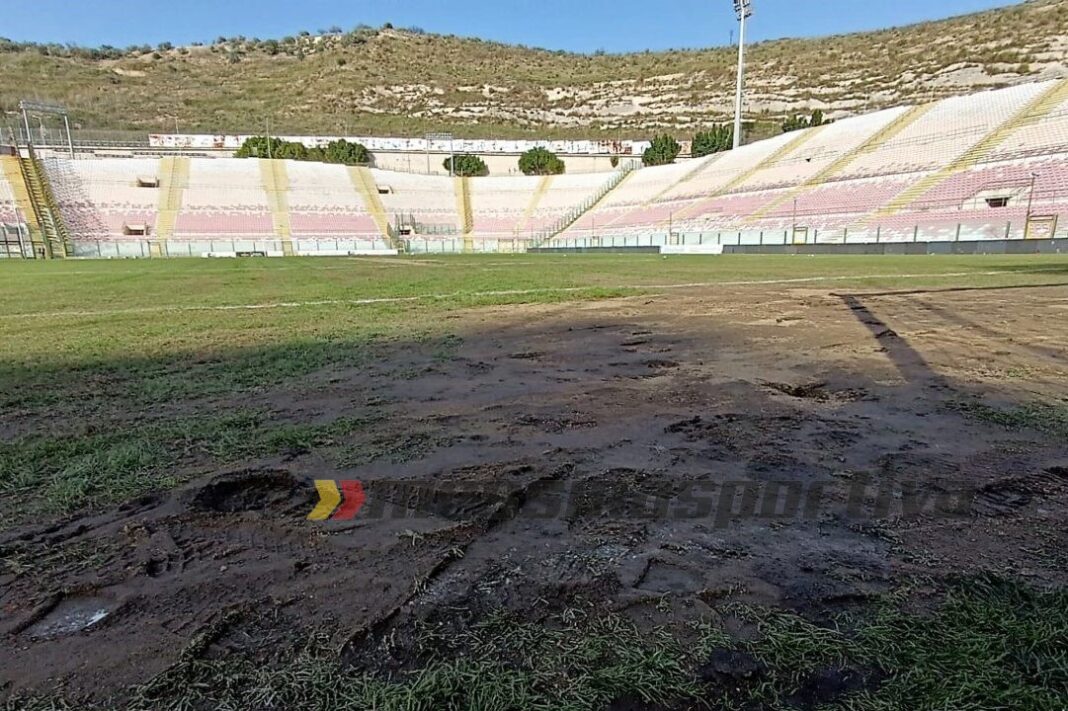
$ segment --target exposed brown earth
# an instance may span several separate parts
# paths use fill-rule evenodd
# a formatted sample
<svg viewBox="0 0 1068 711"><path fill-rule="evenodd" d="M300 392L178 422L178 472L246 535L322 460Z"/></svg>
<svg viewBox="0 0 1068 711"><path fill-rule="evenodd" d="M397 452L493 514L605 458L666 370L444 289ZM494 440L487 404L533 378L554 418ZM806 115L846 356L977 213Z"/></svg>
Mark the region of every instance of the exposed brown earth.
<svg viewBox="0 0 1068 711"><path fill-rule="evenodd" d="M354 668L388 669L407 665L406 641L420 620L467 627L500 607L532 620L581 602L639 617L654 617L665 599L682 618L696 618L720 601L737 600L826 614L913 581L985 572L1013 575L1040 586L1068 583L1068 449L1062 436L1032 428L1011 429L968 413L968 402L1007 410L1037 398L1063 406L1068 399L1068 286L870 294L791 289L724 288L576 305L499 307L467 311L453 325L463 342L445 358L429 344L395 343L367 367L319 374L258 397L285 421L315 422L377 411L382 420L344 442L347 460L315 450L261 460L96 514L0 533L8 568L0 576L0 695L58 690L98 698L150 680L189 655L219 657L239 650L274 660L314 630ZM750 491L797 485L819 505L784 516L725 516L714 496L729 482L745 483ZM352 522L315 523L304 519L315 503L313 479L362 480L368 503ZM910 512L919 495L932 507Z"/></svg>

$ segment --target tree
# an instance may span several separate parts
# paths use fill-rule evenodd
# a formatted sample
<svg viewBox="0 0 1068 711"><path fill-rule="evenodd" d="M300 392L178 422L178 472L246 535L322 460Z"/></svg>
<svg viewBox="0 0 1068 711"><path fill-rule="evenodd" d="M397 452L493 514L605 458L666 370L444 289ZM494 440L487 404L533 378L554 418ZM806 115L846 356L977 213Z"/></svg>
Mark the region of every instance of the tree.
<svg viewBox="0 0 1068 711"><path fill-rule="evenodd" d="M800 115L792 116L786 119L782 126L783 132L788 132L805 129L831 123L831 121L827 120L821 110L817 109L812 112L810 119Z"/></svg>
<svg viewBox="0 0 1068 711"><path fill-rule="evenodd" d="M484 160L477 155L469 154L462 154L454 157L447 158L444 162L444 167L456 176L463 177L477 177L489 175L489 170Z"/></svg>
<svg viewBox="0 0 1068 711"><path fill-rule="evenodd" d="M695 158L729 150L733 147L733 127L729 125L714 125L710 130L698 132L693 139L692 148L692 154Z"/></svg>
<svg viewBox="0 0 1068 711"><path fill-rule="evenodd" d="M649 148L643 154L643 165L650 166L664 165L673 163L681 150L681 145L670 135L665 134L654 137Z"/></svg>
<svg viewBox="0 0 1068 711"><path fill-rule="evenodd" d="M361 143L351 143L344 139L339 139L328 144L324 153L326 162L348 165L369 165L372 161L370 151Z"/></svg>
<svg viewBox="0 0 1068 711"><path fill-rule="evenodd" d="M248 138L234 155L239 158L269 158L334 163L349 165L368 165L373 161L370 151L362 144L349 142L343 139L331 142L324 148L317 147L309 148L299 142L291 142L275 137L269 138L262 136Z"/></svg>
<svg viewBox="0 0 1068 711"><path fill-rule="evenodd" d="M522 154L519 159L518 164L520 171L526 175L557 175L565 173L565 162L548 149L541 147L535 147Z"/></svg>
<svg viewBox="0 0 1068 711"><path fill-rule="evenodd" d="M295 160L309 160L309 153L307 148L303 143L283 141L280 153L274 153L273 157L277 158Z"/></svg>
<svg viewBox="0 0 1068 711"><path fill-rule="evenodd" d="M236 158L258 158L279 157L286 142L279 138L268 138L264 136L248 137L235 154Z"/></svg>

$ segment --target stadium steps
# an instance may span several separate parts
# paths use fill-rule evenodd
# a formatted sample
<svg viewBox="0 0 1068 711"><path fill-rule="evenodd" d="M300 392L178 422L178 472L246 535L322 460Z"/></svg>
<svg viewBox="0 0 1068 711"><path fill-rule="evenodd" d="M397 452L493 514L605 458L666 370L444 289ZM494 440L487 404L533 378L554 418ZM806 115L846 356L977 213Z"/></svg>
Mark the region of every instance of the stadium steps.
<svg viewBox="0 0 1068 711"><path fill-rule="evenodd" d="M52 258L61 258L73 256L72 240L67 229L46 172L32 145L28 149L28 157L23 157L21 161L30 195L37 206L44 234L50 246Z"/></svg>
<svg viewBox="0 0 1068 711"><path fill-rule="evenodd" d="M171 156L159 158L159 198L157 220L155 232L155 239L163 243L173 238L178 214L181 208L185 189L189 186L191 160L187 157L175 157Z"/></svg>
<svg viewBox="0 0 1068 711"><path fill-rule="evenodd" d="M984 161L989 154L1017 130L1042 119L1068 99L1068 79L1058 81L1046 91L1037 96L1012 118L1000 126L965 153L961 160L967 167L973 167Z"/></svg>
<svg viewBox="0 0 1068 711"><path fill-rule="evenodd" d="M556 223L545 238L536 242L532 246L537 247L546 242L550 241L561 234L578 221L585 215L599 207L612 192L623 185L637 170L636 164L628 163L626 167L613 174L612 178L600 188L596 196L577 208L573 210Z"/></svg>
<svg viewBox="0 0 1068 711"><path fill-rule="evenodd" d="M348 170L350 181L362 197L365 208L369 213L382 236L389 244L391 248L401 250L404 246L394 235L389 223L384 205L379 195L377 184L369 168L361 166L349 166Z"/></svg>
<svg viewBox="0 0 1068 711"><path fill-rule="evenodd" d="M891 216L903 210L928 192L955 175L973 168L983 161L989 154L1019 128L1042 118L1068 98L1068 80L1060 80L1029 102L1012 117L993 130L956 160L913 184L883 207L876 211L868 220Z"/></svg>
<svg viewBox="0 0 1068 711"><path fill-rule="evenodd" d="M267 197L269 209L272 215L273 231L276 238L281 241L283 256L293 256L295 252L292 241L292 236L288 202L289 181L285 160L277 159L260 159L259 163L262 181Z"/></svg>
<svg viewBox="0 0 1068 711"><path fill-rule="evenodd" d="M667 224L673 220L685 219L695 210L701 207L704 200L725 195L739 187L756 174L802 146L821 132L829 123L821 126L804 130L795 138L749 169L741 173L722 187L699 199L695 200L692 204L659 223L661 226Z"/></svg>
<svg viewBox="0 0 1068 711"><path fill-rule="evenodd" d="M464 253L469 254L475 250L475 243L471 236L471 232L475 230L475 220L471 205L471 178L452 178L453 188L456 194L456 212L460 217L460 233L464 238Z"/></svg>
<svg viewBox="0 0 1068 711"><path fill-rule="evenodd" d="M546 175L540 181L521 219L514 228L514 232L517 234L521 232L533 216L539 205L544 197L548 192L552 184L554 175Z"/></svg>
<svg viewBox="0 0 1068 711"><path fill-rule="evenodd" d="M3 173L14 194L15 202L25 221L28 228L30 240L35 256L44 255L49 256L50 248L45 238L37 212L25 183L19 157L3 155L0 159L0 169Z"/></svg>
<svg viewBox="0 0 1068 711"><path fill-rule="evenodd" d="M705 156L694 161L699 164L673 183L642 204L642 209L647 208L660 200L665 195L678 186L695 177L725 154L723 153L716 154L711 160L705 160ZM606 228L612 226L625 217L625 214L621 214L604 224ZM671 217L668 220L670 223Z"/></svg>
<svg viewBox="0 0 1068 711"><path fill-rule="evenodd" d="M694 178L724 155L724 152L709 156L693 159L697 164L694 168L688 171L680 178L659 192L644 204L643 207L647 207L661 200L662 198L680 185Z"/></svg>
<svg viewBox="0 0 1068 711"><path fill-rule="evenodd" d="M832 177L844 170L857 159L875 151L921 118L937 105L935 102L911 107L900 116L875 133L855 150L842 156L810 178L754 213L748 219L749 224L758 221L773 211L811 189L825 183Z"/></svg>
<svg viewBox="0 0 1068 711"><path fill-rule="evenodd" d="M21 183L26 193L30 209L25 211L28 216L32 215L36 219L39 237L34 241L31 227L31 242L34 246L35 254L41 254L42 247L46 258L65 258L73 255L69 234L65 226L43 167L32 146L28 146L25 154L20 152L17 161L21 177Z"/></svg>

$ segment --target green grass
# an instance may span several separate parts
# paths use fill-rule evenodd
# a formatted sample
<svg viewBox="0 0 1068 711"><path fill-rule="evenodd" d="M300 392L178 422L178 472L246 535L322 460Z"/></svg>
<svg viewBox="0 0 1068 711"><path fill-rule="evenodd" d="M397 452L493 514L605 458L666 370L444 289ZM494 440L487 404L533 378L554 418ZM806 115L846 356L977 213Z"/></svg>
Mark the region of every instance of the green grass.
<svg viewBox="0 0 1068 711"><path fill-rule="evenodd" d="M85 431L30 436L0 444L0 511L4 512L0 530L43 515L65 514L119 502L150 492L173 488L208 467L279 454L295 454L334 444L337 439L365 428L370 420L344 417L319 425L276 423L268 413L239 412L220 417L179 418L103 430L88 426Z"/></svg>
<svg viewBox="0 0 1068 711"><path fill-rule="evenodd" d="M816 624L794 613L731 605L721 612L749 621L757 632L743 640L726 633L716 619L646 628L619 614L594 615L572 610L544 622L523 622L500 612L463 631L425 623L404 655L422 661L393 676L346 670L329 651L329 634L315 634L304 648L268 666L237 656L204 660L193 648L173 667L142 688L129 690L134 700L117 708L192 709L293 709L406 711L539 709L565 711L596 710L624 700L658 708L783 709L800 700L825 711L984 711L1004 708L1061 711L1068 685L1068 593L1039 591L1000 579L969 579L953 586L943 598L929 601L930 611L920 612L906 594L899 593L829 624ZM718 674L705 672L711 660L726 653L750 660L748 674ZM10 701L8 709L68 708L61 699ZM859 682L828 691L815 683L829 675L851 673Z"/></svg>
<svg viewBox="0 0 1068 711"><path fill-rule="evenodd" d="M1037 430L1054 436L1068 438L1068 405L1039 402L1032 402L1009 408L999 408L980 402L969 401L954 403L954 408L976 419L1013 430Z"/></svg>
<svg viewBox="0 0 1068 711"><path fill-rule="evenodd" d="M393 366L390 354L418 347L438 361L448 361L462 344L451 317L477 307L588 301L623 296L686 293L664 285L712 284L699 292L715 298L718 284L752 280L813 279L802 283L747 288L777 292L795 287L858 291L904 288L984 287L1068 282L1068 257L663 257L624 255L500 255L492 256L378 259L0 263L0 407L15 430L0 439L0 510L48 514L106 505L148 491L173 487L203 467L305 447L330 434L331 423L298 424L285 411L265 412L266 403L247 405L248 398L282 402L330 388L332 380L345 379L356 397L363 386L350 375L374 364L385 377L405 378L402 365ZM403 461L434 445L436 435L415 432L397 442L341 440L332 455L340 466L355 466L377 458ZM366 402L332 414L342 426L374 416L373 393L366 391ZM285 304L274 308L222 309L216 307ZM353 303L370 299L412 299L382 303ZM21 515L6 519L6 526L25 518ZM232 411L220 419L219 407Z"/></svg>
<svg viewBox="0 0 1068 711"><path fill-rule="evenodd" d="M712 259L703 257L504 255L477 257L402 258L394 260L174 261L30 263L0 263L0 408L62 408L74 400L83 408L108 399L134 405L240 392L274 385L329 367L354 367L368 361L372 344L448 337L441 315L478 306L589 300L664 291L658 286L702 282L815 278L794 286L853 290L961 286L993 286L1068 281L1068 259L1061 257L725 257ZM215 310L221 307L274 304L274 308ZM371 299L413 299L380 303L353 303ZM896 274L927 275L903 280Z"/></svg>
<svg viewBox="0 0 1068 711"><path fill-rule="evenodd" d="M639 255L490 255L384 259L221 261L180 260L125 262L16 262L0 264L0 328L4 336L0 349L4 363L76 363L114 355L150 357L186 349L259 345L285 334L288 342L307 334L320 342L406 333L405 325L431 325L440 312L482 305L545 303L632 294L661 285L767 279L815 279L805 285L860 289L1021 285L1068 280L1068 257L834 257L725 256L716 258ZM215 307L290 303L308 305L253 310L203 311ZM414 301L371 304L350 303L368 299L410 299ZM924 275L920 278L898 278L897 274Z"/></svg>

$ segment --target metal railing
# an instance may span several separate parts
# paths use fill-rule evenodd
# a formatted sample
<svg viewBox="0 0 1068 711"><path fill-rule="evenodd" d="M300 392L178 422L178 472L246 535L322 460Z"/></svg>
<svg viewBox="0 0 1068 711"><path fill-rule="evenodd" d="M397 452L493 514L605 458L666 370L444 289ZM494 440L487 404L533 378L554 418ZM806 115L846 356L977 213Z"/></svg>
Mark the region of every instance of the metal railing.
<svg viewBox="0 0 1068 711"><path fill-rule="evenodd" d="M1002 226L981 229L967 225L919 226L891 230L876 228L869 230L785 230L645 232L589 235L555 239L547 245L534 240L507 236L492 237L398 238L393 247L383 238L372 235L292 240L298 256L342 256L350 254L393 254L398 250L411 254L462 254L469 246L474 253L499 254L597 249L633 250L666 247L716 247L749 249L817 246L832 251L864 253L864 247L917 247L942 245L950 252L956 243L1056 244L1058 251L1068 251L1068 226L1058 227L1053 234L1042 239L1025 239L1023 223L1008 223ZM161 257L246 256L283 256L283 241L249 236L199 240L77 239L72 243L73 256L79 258L127 259ZM0 258L35 258L23 226L0 225Z"/></svg>
<svg viewBox="0 0 1068 711"><path fill-rule="evenodd" d="M799 227L794 229L754 230L654 231L623 231L607 234L597 233L591 230L588 234L554 238L549 244L539 245L544 249L628 248L670 246L716 246L743 247L820 245L833 246L968 242L999 241L1040 241L1026 236L1026 223L1008 221L1003 224L979 225L962 223L939 225L916 225L898 228L881 227L824 229ZM1054 233L1044 239L1068 239L1068 225L1058 225Z"/></svg>
<svg viewBox="0 0 1068 711"><path fill-rule="evenodd" d="M551 239L579 220L583 215L603 199L607 194L613 190L632 172L639 168L640 164L635 161L629 161L612 174L611 178L590 197L578 204L559 219L548 229L541 232L535 237L535 242L539 245Z"/></svg>

